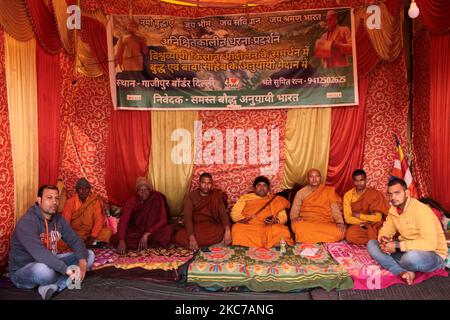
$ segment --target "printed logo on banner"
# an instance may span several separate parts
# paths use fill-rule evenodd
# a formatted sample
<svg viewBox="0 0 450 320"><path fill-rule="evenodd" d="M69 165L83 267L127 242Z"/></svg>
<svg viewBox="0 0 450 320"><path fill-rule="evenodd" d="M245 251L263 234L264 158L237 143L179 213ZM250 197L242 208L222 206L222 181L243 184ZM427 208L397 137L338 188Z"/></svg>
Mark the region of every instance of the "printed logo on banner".
<svg viewBox="0 0 450 320"><path fill-rule="evenodd" d="M238 78L227 78L225 81L225 88L228 89L239 89L240 81Z"/></svg>
<svg viewBox="0 0 450 320"><path fill-rule="evenodd" d="M127 101L140 101L142 100L142 96L140 95L127 95Z"/></svg>
<svg viewBox="0 0 450 320"><path fill-rule="evenodd" d="M342 96L342 92L327 92L326 97L329 98L341 98Z"/></svg>

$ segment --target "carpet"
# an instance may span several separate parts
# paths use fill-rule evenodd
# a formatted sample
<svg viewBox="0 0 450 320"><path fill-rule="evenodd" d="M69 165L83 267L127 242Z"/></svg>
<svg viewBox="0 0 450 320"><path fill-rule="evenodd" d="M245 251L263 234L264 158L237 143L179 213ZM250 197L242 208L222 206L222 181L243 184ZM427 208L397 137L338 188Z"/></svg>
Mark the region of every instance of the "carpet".
<svg viewBox="0 0 450 320"><path fill-rule="evenodd" d="M229 247L217 246L210 247L208 252L200 251L188 268L187 282L196 284L202 287L212 289L244 286L250 290L258 292L267 291L275 291L286 292L320 287L328 291L335 289L341 290L353 287L353 282L347 270L336 262L322 245L297 244L287 248L286 253L280 254L279 248L250 248L233 246ZM308 250L311 255L305 256Z"/></svg>

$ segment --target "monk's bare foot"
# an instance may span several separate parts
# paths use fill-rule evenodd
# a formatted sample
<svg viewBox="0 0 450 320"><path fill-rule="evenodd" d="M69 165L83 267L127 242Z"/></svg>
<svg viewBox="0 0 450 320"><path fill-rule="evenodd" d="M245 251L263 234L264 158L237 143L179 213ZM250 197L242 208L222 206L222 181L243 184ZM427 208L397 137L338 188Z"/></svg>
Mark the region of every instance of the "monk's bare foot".
<svg viewBox="0 0 450 320"><path fill-rule="evenodd" d="M401 274L401 278L406 281L408 285L412 285L414 281L415 277L415 273L411 271L406 271Z"/></svg>

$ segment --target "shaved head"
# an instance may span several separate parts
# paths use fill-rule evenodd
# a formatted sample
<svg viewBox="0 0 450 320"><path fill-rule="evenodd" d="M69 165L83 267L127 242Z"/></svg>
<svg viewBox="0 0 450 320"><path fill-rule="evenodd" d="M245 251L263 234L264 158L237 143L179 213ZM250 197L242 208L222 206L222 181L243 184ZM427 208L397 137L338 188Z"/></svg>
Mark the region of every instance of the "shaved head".
<svg viewBox="0 0 450 320"><path fill-rule="evenodd" d="M314 172L316 172L321 178L321 174L320 170L319 170L315 168L310 168L312 169L309 169L307 173L307 177L308 177Z"/></svg>
<svg viewBox="0 0 450 320"><path fill-rule="evenodd" d="M320 186L321 182L321 174L319 170L314 168L311 169L307 171L307 178L309 186L316 188Z"/></svg>

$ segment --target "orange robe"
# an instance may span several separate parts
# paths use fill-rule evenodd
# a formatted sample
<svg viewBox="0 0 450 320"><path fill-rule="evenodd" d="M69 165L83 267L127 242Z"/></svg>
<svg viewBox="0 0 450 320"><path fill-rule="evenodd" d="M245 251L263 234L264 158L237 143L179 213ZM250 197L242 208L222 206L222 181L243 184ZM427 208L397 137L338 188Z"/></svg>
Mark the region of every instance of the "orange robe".
<svg viewBox="0 0 450 320"><path fill-rule="evenodd" d="M241 197L233 208L231 215L232 219L236 222L232 227L232 244L235 245L250 247L261 247L270 248L279 245L282 238L289 246L294 244L288 227L284 225L287 220L285 209L289 207L289 202L284 198L276 195L274 200L247 223L239 223L240 220L250 217L258 212L274 195L268 195L264 198L257 196L255 193L242 195ZM272 216L278 218L280 223L276 224L265 224L264 220Z"/></svg>
<svg viewBox="0 0 450 320"><path fill-rule="evenodd" d="M76 195L67 200L64 207L63 214L64 218L69 222L71 226L84 242L90 237L102 242L109 243L113 231L104 227L104 220L103 209L101 199L98 195L91 193L83 204L79 198L78 195Z"/></svg>
<svg viewBox="0 0 450 320"><path fill-rule="evenodd" d="M210 194L206 196L201 195L198 189L186 195L184 202L184 220L185 228L180 229L176 234L173 241L178 245L184 247L189 247L189 235L194 234L199 247L206 247L220 242L223 240L225 229L230 224L224 201L224 195L222 191L218 189L211 190Z"/></svg>
<svg viewBox="0 0 450 320"><path fill-rule="evenodd" d="M348 243L359 244L365 245L370 240L374 240L378 238L378 233L384 222L384 217L388 214L389 206L387 200L382 193L372 188L366 188L362 195L355 201L351 203L351 212L359 212L364 215L366 215L370 212L378 212L382 214L379 221L361 221L362 223L356 223L349 226L346 232L345 239ZM349 192L353 192L352 188ZM354 219L358 222L359 219ZM347 223L353 222L351 218L351 221Z"/></svg>
<svg viewBox="0 0 450 320"><path fill-rule="evenodd" d="M325 242L337 242L343 240L344 235L337 226L336 220L333 216L332 209L332 205L340 205L341 201L340 197L337 195L334 188L324 185L320 185L316 190L309 194L302 200L300 208L299 217L303 220L294 222L291 224L295 237L296 242L316 243ZM299 191L296 196L297 199L302 193L310 189L309 185ZM293 213L291 210L291 220ZM296 201L294 198L294 206Z"/></svg>

